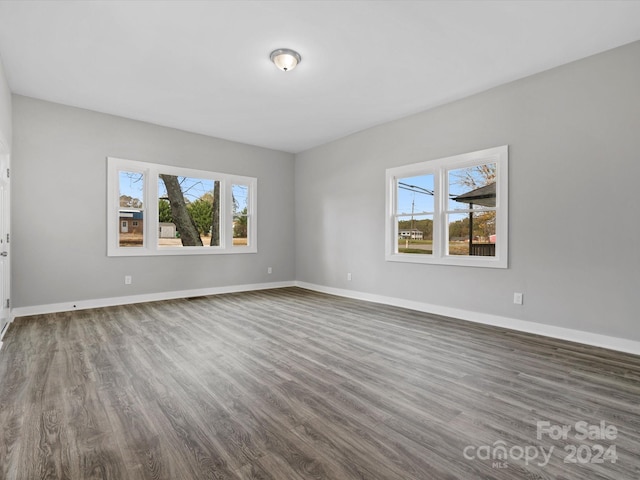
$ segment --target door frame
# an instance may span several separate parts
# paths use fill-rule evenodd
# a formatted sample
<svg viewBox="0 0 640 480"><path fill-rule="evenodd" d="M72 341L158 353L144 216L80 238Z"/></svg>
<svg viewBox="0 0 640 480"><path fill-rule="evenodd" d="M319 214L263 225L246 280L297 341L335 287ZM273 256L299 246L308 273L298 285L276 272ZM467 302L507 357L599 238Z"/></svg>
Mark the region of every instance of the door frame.
<svg viewBox="0 0 640 480"><path fill-rule="evenodd" d="M10 215L11 211L10 204L11 197L10 192L10 150L0 137L0 194L3 198L2 199L0 211L0 252L6 252L6 256L0 257L0 273L4 289L2 297L0 300L0 330L6 321L5 329L0 331L0 348L2 338L8 329L9 324L13 321L12 311L10 303L11 281L10 226Z"/></svg>

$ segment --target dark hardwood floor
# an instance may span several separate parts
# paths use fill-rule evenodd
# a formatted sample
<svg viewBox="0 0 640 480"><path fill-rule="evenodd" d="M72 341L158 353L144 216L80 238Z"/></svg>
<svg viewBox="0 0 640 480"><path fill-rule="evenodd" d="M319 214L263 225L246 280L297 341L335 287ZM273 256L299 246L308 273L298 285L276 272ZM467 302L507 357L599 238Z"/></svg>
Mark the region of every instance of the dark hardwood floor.
<svg viewBox="0 0 640 480"><path fill-rule="evenodd" d="M0 479L199 479L386 479L640 479L640 357L294 288L287 288L18 318L9 328L0 357ZM567 427L566 439L557 434ZM582 439L584 429L593 437Z"/></svg>

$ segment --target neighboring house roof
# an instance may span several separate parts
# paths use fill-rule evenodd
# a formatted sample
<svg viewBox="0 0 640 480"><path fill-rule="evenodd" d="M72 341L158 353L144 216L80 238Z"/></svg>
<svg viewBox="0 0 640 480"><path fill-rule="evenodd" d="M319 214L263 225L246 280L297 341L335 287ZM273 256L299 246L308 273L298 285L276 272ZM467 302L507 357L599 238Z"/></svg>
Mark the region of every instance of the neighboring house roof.
<svg viewBox="0 0 640 480"><path fill-rule="evenodd" d="M136 210L122 210L121 208L119 215L120 218L128 218L136 220L143 220L143 212Z"/></svg>
<svg viewBox="0 0 640 480"><path fill-rule="evenodd" d="M451 199L458 202L480 205L488 207L496 207L496 185L495 182L475 189L453 198Z"/></svg>

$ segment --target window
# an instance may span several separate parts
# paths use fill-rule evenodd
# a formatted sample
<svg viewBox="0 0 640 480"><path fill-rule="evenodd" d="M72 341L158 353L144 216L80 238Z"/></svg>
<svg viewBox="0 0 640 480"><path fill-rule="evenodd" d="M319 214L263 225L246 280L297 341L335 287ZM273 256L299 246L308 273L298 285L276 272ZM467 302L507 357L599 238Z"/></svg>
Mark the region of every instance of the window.
<svg viewBox="0 0 640 480"><path fill-rule="evenodd" d="M249 199L249 185L244 184L232 184L233 210L233 246L247 246L249 243L248 205Z"/></svg>
<svg viewBox="0 0 640 480"><path fill-rule="evenodd" d="M507 268L508 226L508 146L494 148L395 168L388 169L386 177L387 191L386 260L391 261L501 268Z"/></svg>
<svg viewBox="0 0 640 480"><path fill-rule="evenodd" d="M112 158L108 158L108 256L252 253L257 252L256 235L256 200L257 178L211 172Z"/></svg>

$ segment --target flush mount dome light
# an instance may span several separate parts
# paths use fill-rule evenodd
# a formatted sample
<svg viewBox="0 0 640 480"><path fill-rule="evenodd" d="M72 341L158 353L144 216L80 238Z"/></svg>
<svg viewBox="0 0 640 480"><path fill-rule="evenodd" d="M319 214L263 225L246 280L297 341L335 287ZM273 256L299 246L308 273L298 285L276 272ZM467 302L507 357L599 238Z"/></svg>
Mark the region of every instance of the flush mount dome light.
<svg viewBox="0 0 640 480"><path fill-rule="evenodd" d="M299 53L293 50L289 49L278 49L271 52L270 57L271 61L280 69L286 72L294 69L301 61L301 57Z"/></svg>

